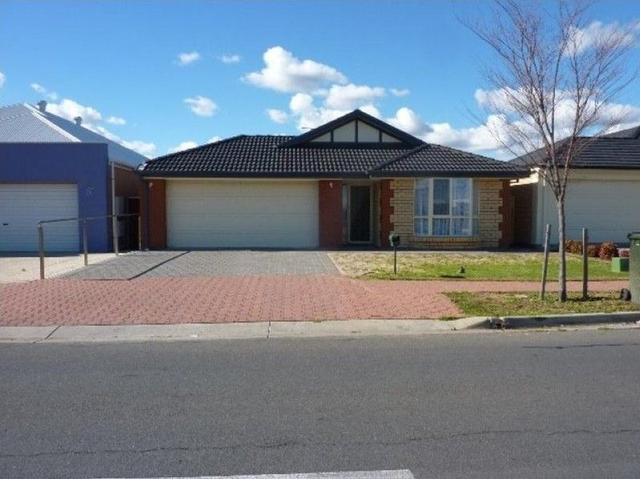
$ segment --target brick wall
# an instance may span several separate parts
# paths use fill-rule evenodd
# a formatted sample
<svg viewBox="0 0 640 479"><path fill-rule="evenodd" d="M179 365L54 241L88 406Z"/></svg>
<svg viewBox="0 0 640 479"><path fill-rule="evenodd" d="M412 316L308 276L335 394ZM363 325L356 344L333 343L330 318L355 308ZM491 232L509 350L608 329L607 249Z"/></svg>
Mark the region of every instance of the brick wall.
<svg viewBox="0 0 640 479"><path fill-rule="evenodd" d="M414 179L408 179L395 179L390 181L390 188L391 192L390 205L392 209L391 222L395 231L401 236L401 246L419 248L452 249L469 249L485 247L491 248L500 246L501 237L502 211L503 198L502 197L503 181L498 179L474 179L474 187L477 191L478 205L478 235L470 237L419 237L414 234Z"/></svg>
<svg viewBox="0 0 640 479"><path fill-rule="evenodd" d="M335 248L340 247L343 243L342 199L342 182L334 180L323 180L318 182L319 194L319 243L321 248Z"/></svg>

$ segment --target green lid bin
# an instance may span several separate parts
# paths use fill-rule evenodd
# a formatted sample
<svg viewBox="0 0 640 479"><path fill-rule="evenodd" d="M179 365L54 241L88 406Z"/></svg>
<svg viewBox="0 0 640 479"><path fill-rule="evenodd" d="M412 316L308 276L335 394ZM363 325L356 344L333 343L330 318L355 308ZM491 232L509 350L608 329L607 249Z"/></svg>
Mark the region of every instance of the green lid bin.
<svg viewBox="0 0 640 479"><path fill-rule="evenodd" d="M629 289L631 293L631 300L636 303L640 304L640 232L635 232L628 235L630 243L629 279Z"/></svg>

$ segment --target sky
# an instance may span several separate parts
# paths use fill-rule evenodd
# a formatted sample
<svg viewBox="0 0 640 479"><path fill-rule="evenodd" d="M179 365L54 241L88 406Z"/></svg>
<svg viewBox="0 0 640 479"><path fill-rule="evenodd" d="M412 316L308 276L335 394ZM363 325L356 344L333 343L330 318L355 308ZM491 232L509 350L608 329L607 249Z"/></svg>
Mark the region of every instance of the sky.
<svg viewBox="0 0 640 479"><path fill-rule="evenodd" d="M139 1L0 1L0 105L48 100L48 110L67 118L83 116L83 124L147 156L152 157L239 134L298 134L358 107L426 140L500 158L508 157L486 126L492 119L483 102L487 92L482 67L494 61L492 52L459 20L486 16L488 1L387 1L383 0L287 1ZM597 2L589 12L590 30L635 25L633 43L640 34L640 0L613 0ZM640 83L635 81L616 102L629 111L629 123L640 123ZM630 57L636 68L640 58L637 46Z"/></svg>

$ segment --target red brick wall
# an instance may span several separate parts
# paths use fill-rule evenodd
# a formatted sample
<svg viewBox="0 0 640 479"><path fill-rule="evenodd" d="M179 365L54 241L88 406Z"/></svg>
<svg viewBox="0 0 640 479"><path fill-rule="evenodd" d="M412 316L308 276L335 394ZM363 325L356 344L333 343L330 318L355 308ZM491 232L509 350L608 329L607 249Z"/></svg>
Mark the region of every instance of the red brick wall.
<svg viewBox="0 0 640 479"><path fill-rule="evenodd" d="M148 242L150 249L165 249L167 245L166 216L166 184L165 180L152 179L148 181L148 204L147 213L149 237Z"/></svg>
<svg viewBox="0 0 640 479"><path fill-rule="evenodd" d="M389 247L389 242L388 237L394 227L391 217L394 213L394 209L392 205L393 191L391 184L392 180L382 180L380 183L380 206L379 210L380 216L379 220L380 230L380 247Z"/></svg>
<svg viewBox="0 0 640 479"><path fill-rule="evenodd" d="M511 192L511 188L509 180L504 180L502 183L502 188L500 192L500 196L502 200L502 205L500 208L500 214L502 215L502 219L500 225L501 238L499 243L500 247L508 247L513 244L514 232L514 217L515 213L514 208L514 201Z"/></svg>
<svg viewBox="0 0 640 479"><path fill-rule="evenodd" d="M335 180L322 180L318 182L319 192L319 245L323 248L333 248L340 247L343 243L342 232L343 228L342 215L342 182Z"/></svg>

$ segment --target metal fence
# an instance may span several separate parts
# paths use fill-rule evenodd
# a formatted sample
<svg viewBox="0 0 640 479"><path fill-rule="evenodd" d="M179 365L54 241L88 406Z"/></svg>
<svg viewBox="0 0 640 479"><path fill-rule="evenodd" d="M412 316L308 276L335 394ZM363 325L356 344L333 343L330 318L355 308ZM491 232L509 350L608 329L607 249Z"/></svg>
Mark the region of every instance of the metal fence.
<svg viewBox="0 0 640 479"><path fill-rule="evenodd" d="M84 265L88 266L88 248L87 223L90 221L109 218L114 219L129 217L137 217L137 228L138 250L142 250L142 223L140 214L136 213L124 214L109 215L86 217L68 218L40 221L37 226L38 234L38 245L40 265L40 279L45 279L45 244L44 227L46 224L67 222L77 222L81 225L82 231L82 248L84 259ZM113 238L113 246L115 255L119 254L119 240L118 235L114 231ZM114 225L118 222L114 220Z"/></svg>

